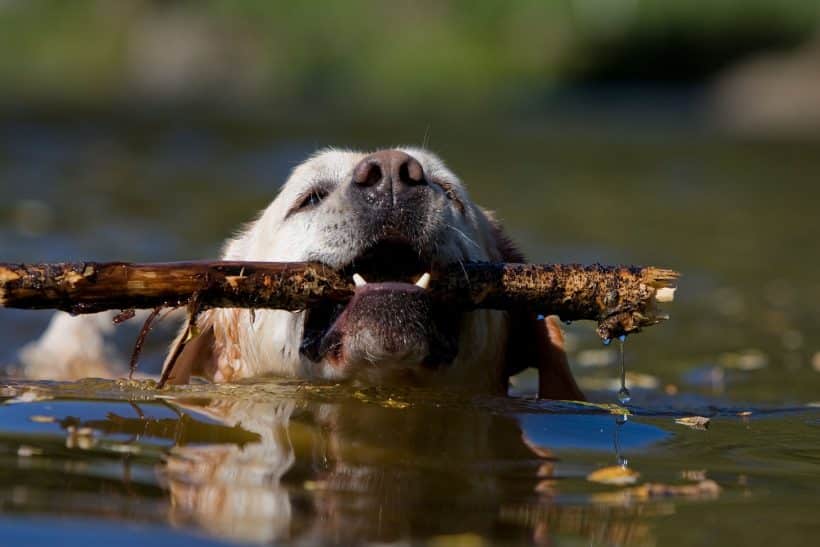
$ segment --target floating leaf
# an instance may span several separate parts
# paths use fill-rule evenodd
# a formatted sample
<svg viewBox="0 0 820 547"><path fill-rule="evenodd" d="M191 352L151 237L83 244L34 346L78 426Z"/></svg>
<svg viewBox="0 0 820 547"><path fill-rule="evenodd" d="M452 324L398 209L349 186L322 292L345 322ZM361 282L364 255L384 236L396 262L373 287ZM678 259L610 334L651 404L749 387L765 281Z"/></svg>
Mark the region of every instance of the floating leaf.
<svg viewBox="0 0 820 547"><path fill-rule="evenodd" d="M698 416L693 416L689 417L678 418L674 421L679 424L684 425L693 429L702 430L706 430L710 423L711 419L706 417Z"/></svg>
<svg viewBox="0 0 820 547"><path fill-rule="evenodd" d="M602 468L592 472L586 477L588 481L605 484L620 485L634 484L641 474L627 467L619 466L611 466Z"/></svg>

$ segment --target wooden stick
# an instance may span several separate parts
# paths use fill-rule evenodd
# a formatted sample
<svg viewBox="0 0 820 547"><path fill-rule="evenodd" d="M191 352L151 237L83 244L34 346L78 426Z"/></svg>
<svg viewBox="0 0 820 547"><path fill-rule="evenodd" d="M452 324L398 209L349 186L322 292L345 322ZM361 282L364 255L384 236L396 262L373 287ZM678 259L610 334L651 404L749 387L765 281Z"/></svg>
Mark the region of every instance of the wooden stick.
<svg viewBox="0 0 820 547"><path fill-rule="evenodd" d="M0 307L31 309L58 309L80 314L116 309L171 307L187 305L195 294L199 310L218 307L249 308L305 309L325 300L345 302L355 291L353 278L317 263L202 262L148 264L83 262L44 264L0 264ZM605 339L634 332L668 318L657 309L657 302L672 301L677 273L671 270L651 267L630 267L485 263L460 263L433 273L429 291L432 297L464 309L529 309L545 315L556 314L564 321L593 320L598 323L598 334Z"/></svg>

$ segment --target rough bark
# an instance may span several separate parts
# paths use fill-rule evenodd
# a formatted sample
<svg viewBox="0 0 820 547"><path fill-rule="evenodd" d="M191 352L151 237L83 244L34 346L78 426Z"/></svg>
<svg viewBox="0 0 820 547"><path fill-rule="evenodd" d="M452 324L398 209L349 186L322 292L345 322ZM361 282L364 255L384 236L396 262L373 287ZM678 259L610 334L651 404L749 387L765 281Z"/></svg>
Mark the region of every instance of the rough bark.
<svg viewBox="0 0 820 547"><path fill-rule="evenodd" d="M304 309L322 300L344 301L352 296L355 289L352 278L320 264L308 263L206 262L146 264L84 262L45 264L0 264L0 307L32 309L60 309L75 314L91 313L113 309L172 307L186 305L195 299L198 309L218 307ZM618 267L606 266L464 263L433 273L430 291L433 298L444 300L463 309L529 309L545 315L556 314L564 321L591 320L598 322L598 335L606 339L634 332L667 318L657 308L657 301L672 301L674 283L679 274L671 270L649 267Z"/></svg>

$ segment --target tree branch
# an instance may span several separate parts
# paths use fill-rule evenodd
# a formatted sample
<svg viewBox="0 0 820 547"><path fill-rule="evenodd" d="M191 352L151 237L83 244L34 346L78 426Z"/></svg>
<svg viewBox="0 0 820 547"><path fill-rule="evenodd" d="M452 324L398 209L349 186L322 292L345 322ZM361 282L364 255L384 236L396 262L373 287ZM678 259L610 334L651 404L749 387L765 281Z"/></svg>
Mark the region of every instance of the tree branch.
<svg viewBox="0 0 820 547"><path fill-rule="evenodd" d="M60 309L77 315L115 309L174 307L187 305L196 294L198 310L221 307L298 310L308 308L323 300L346 301L355 291L351 277L317 263L197 262L151 264L84 262L43 264L0 264L0 307L31 309ZM672 301L678 273L671 270L649 267L513 264L468 262L433 272L430 296L462 309L529 309L545 315L556 314L564 321L591 320L598 322L598 334L605 339L635 332L666 319L655 304Z"/></svg>

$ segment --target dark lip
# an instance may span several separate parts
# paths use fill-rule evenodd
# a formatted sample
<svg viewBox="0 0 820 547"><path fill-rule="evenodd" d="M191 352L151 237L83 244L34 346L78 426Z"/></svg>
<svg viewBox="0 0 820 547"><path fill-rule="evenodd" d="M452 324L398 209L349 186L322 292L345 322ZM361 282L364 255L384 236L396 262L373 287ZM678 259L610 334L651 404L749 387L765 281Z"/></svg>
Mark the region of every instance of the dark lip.
<svg viewBox="0 0 820 547"><path fill-rule="evenodd" d="M420 251L408 240L400 236L389 235L367 248L340 270L343 275L352 277L353 273L358 273L369 283L415 283L423 273L431 271L434 263L427 252ZM346 307L347 303L339 304L324 302L305 311L304 331L300 347L300 352L314 362L319 362L325 357L328 347L333 348L334 344L328 344L324 338L330 328Z"/></svg>

